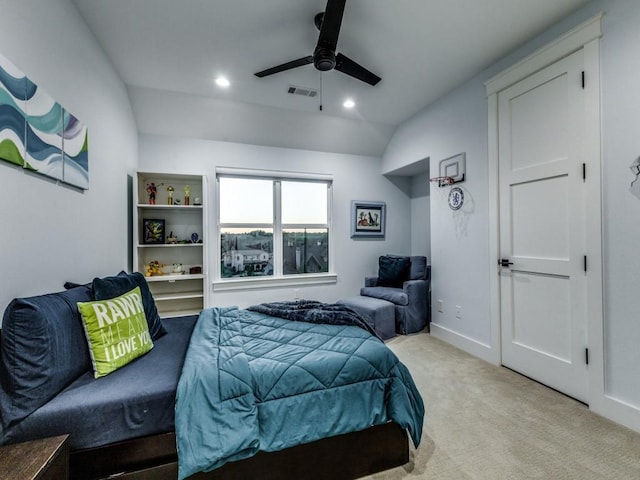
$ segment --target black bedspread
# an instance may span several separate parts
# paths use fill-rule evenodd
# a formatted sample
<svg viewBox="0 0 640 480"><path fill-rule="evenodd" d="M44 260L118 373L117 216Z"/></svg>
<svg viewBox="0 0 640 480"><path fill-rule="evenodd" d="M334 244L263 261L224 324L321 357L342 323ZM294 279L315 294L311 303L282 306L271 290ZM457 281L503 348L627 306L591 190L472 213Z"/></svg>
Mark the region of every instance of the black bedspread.
<svg viewBox="0 0 640 480"><path fill-rule="evenodd" d="M265 303L248 307L247 310L254 311L260 313L293 321L298 321L321 324L357 326L380 338L371 326L356 312L352 309L344 305L334 304L328 304L317 301L307 300L302 300L298 301L289 301Z"/></svg>

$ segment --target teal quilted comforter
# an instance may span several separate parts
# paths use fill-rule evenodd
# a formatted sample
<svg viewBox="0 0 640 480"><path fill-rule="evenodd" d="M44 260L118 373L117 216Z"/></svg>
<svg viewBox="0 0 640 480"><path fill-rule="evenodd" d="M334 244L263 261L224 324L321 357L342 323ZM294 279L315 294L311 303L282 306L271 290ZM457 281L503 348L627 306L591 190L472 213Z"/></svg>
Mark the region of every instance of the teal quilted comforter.
<svg viewBox="0 0 640 480"><path fill-rule="evenodd" d="M260 451L275 451L327 437L365 429L371 426L393 421L407 429L415 446L420 442L424 412L423 402L407 369L380 340L356 326L330 325L296 322L231 307L204 310L195 327L177 390L175 422L179 463L179 480L201 471L210 471L228 462L247 458Z"/></svg>

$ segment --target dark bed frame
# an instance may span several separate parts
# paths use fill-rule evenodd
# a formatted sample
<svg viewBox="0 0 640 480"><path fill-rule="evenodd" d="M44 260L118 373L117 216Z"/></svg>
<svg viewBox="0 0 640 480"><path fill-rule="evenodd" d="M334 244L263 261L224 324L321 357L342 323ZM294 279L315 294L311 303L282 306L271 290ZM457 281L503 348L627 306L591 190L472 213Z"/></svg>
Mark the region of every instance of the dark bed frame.
<svg viewBox="0 0 640 480"><path fill-rule="evenodd" d="M365 430L327 438L306 444L299 445L277 452L261 452L250 458L240 461L228 463L212 472L193 475L188 480L274 480L297 479L330 480L350 480L406 464L409 460L408 438L405 430L395 423L388 423L383 425L371 427ZM70 480L80 480L115 479L120 480L177 480L177 461L175 433L167 433L117 443L101 447L70 452Z"/></svg>

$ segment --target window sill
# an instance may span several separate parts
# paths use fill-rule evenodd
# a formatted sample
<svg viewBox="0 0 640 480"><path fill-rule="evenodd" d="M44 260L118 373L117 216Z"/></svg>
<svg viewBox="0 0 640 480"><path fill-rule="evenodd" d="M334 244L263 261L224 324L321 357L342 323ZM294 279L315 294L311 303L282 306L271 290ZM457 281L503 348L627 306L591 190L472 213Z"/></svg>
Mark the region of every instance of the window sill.
<svg viewBox="0 0 640 480"><path fill-rule="evenodd" d="M322 274L312 275L304 275L269 278L247 278L239 279L217 280L212 283L214 292L262 289L278 287L299 286L322 285L333 284L337 283L337 274Z"/></svg>

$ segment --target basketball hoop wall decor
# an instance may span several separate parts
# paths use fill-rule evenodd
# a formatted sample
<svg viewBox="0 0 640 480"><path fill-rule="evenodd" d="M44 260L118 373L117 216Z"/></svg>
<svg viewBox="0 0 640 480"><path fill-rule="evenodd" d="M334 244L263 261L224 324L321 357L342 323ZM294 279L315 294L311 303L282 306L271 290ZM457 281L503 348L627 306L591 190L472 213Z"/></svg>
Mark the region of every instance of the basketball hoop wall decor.
<svg viewBox="0 0 640 480"><path fill-rule="evenodd" d="M440 161L439 164L439 176L430 179L430 181L437 182L439 187L442 187L465 181L466 177L466 151Z"/></svg>

